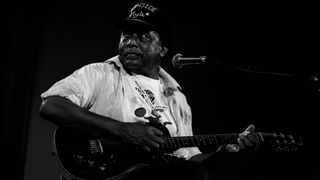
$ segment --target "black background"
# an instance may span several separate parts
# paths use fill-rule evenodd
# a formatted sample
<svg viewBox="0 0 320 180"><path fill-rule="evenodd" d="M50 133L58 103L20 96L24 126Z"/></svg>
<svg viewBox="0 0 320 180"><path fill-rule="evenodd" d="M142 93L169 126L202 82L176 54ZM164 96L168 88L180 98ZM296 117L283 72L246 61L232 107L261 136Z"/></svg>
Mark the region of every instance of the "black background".
<svg viewBox="0 0 320 180"><path fill-rule="evenodd" d="M317 162L316 154L317 130L316 122L319 118L319 86L307 78L319 75L317 47L318 41L317 12L314 4L268 2L228 3L197 1L198 2L164 3L173 16L173 41L172 55L179 52L185 56L197 57L203 55L210 57L211 61L206 64L184 67L180 69L174 68L170 61L163 62L162 67L175 77L180 84L192 109L194 134L241 132L250 124L256 125L256 131L275 132L303 136L304 146L302 152L284 154L262 153L257 158L257 176L274 177L304 177L304 179L315 179L318 166L311 165ZM37 113L41 102L40 95L54 83L84 65L92 62L103 61L117 54L117 47L119 40L119 31L113 26L117 21L125 16L132 4L126 1L104 2L105 3L68 1L43 4L35 3L25 3L9 4L4 14L7 31L4 37L7 52L3 70L4 83L3 101L8 109L4 112L3 133L10 149L5 153L16 155L8 161L8 169L16 173L9 173L17 179L56 179L58 175L51 153L53 125L41 119ZM256 73L240 70L234 66L256 71ZM214 59L222 60L222 64L212 63ZM276 72L274 73L257 73L257 72Z"/></svg>

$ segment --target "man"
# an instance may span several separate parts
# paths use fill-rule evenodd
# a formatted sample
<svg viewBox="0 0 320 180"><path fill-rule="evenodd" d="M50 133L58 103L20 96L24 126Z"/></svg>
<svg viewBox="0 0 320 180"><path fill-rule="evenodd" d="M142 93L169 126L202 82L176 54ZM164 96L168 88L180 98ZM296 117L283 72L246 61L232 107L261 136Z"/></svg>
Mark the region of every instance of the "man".
<svg viewBox="0 0 320 180"><path fill-rule="evenodd" d="M128 18L120 22L117 26L122 30L119 45L119 55L111 58L104 62L89 64L79 69L69 76L59 81L41 95L43 100L40 110L41 117L55 123L60 127L71 127L86 132L102 135L111 135L119 139L123 143L133 145L147 154L158 150L164 142L163 136L166 132L153 125L160 125L168 130L170 136L193 136L192 129L191 110L184 95L180 90L179 84L165 70L160 67L161 61L166 58L170 45L168 25L160 8L150 3L141 2L134 5L129 14ZM256 149L259 143L258 138L253 134L254 126L250 126L237 138L239 143L220 147L218 151L204 154L196 147L184 147L176 149L169 155L175 160L171 163L162 163L136 169L132 172L125 173L123 177L144 179L157 178L175 178L208 179L206 167L201 163L216 160L217 152L240 152L246 149Z"/></svg>

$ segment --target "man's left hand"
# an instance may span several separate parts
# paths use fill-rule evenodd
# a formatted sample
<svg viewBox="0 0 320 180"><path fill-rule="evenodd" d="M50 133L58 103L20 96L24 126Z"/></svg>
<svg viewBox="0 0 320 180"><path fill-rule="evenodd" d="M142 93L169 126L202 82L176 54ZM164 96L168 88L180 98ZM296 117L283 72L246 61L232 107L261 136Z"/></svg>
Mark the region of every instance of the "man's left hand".
<svg viewBox="0 0 320 180"><path fill-rule="evenodd" d="M254 133L255 127L254 125L250 125L244 132L240 133L238 139L237 138L238 144L230 144L226 146L226 150L229 152L249 151L255 151L258 149L259 145L259 139L257 135L255 134Z"/></svg>

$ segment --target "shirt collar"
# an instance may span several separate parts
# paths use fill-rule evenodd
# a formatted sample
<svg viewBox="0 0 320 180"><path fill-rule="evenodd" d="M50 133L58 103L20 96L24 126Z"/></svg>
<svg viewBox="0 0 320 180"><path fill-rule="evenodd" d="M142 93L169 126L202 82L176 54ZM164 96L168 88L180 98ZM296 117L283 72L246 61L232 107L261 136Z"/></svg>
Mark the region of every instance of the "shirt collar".
<svg viewBox="0 0 320 180"><path fill-rule="evenodd" d="M181 90L182 89L181 87L175 79L170 75L161 67L158 68L160 68L159 72L159 76L162 78L163 82L164 83L166 87L173 87L173 88ZM124 71L123 65L121 63L119 59L119 55L118 55L116 56L115 56L105 61L106 62L111 62L115 63L116 66L120 69L122 70L120 71Z"/></svg>

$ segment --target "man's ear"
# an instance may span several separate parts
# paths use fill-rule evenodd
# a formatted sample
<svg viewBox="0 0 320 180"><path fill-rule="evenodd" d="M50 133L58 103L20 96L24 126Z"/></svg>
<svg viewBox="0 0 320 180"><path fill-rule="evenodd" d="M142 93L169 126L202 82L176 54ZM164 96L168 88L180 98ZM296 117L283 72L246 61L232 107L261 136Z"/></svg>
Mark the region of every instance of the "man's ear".
<svg viewBox="0 0 320 180"><path fill-rule="evenodd" d="M168 51L168 48L164 46L162 46L160 52L160 56L163 57L165 56Z"/></svg>

